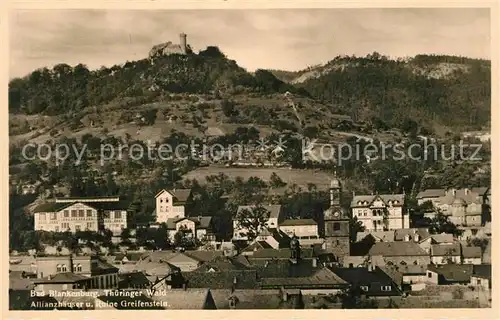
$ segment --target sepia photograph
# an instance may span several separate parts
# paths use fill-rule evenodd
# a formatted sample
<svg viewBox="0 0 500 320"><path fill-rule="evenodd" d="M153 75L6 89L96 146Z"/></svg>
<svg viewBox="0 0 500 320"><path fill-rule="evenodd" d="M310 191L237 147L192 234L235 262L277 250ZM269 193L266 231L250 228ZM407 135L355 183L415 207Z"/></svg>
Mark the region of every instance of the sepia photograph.
<svg viewBox="0 0 500 320"><path fill-rule="evenodd" d="M148 310L371 309L492 308L491 155L492 55L491 8L308 8L204 10L34 9L11 9L8 14L8 157L9 175L8 244L9 310Z"/></svg>

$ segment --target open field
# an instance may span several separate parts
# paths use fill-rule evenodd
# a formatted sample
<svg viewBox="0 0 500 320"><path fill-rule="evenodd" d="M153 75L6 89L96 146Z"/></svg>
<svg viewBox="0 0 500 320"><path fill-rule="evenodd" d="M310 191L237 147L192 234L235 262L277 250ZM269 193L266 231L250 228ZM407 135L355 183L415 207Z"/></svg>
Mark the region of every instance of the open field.
<svg viewBox="0 0 500 320"><path fill-rule="evenodd" d="M216 175L222 173L233 179L239 176L245 179L255 176L267 182L270 178L271 174L274 172L285 182L289 185L296 184L300 187L307 188L307 183L313 183L320 189L326 189L329 185L331 177L327 174L318 170L310 170L279 168L233 168L214 166L199 168L186 174L183 178L192 179L196 179L199 183L204 183L207 176Z"/></svg>

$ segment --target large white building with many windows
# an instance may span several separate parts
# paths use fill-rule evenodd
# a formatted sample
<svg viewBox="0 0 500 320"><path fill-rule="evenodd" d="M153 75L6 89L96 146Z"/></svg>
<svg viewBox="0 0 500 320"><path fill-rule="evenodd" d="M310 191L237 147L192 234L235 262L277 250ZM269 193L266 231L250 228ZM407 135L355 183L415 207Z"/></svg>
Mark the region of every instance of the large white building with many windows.
<svg viewBox="0 0 500 320"><path fill-rule="evenodd" d="M352 215L358 219L363 225L366 231L375 231L392 230L409 228L409 215L405 211L404 206L405 198L404 194L379 194L377 195L355 195L351 203Z"/></svg>
<svg viewBox="0 0 500 320"><path fill-rule="evenodd" d="M104 229L108 229L115 234L119 234L124 229L128 227L127 222L127 214L128 202L121 201L119 197L97 197L75 198L67 197L69 198L59 198L52 202L45 203L35 208L34 213L34 229L46 231L57 232L98 231Z"/></svg>

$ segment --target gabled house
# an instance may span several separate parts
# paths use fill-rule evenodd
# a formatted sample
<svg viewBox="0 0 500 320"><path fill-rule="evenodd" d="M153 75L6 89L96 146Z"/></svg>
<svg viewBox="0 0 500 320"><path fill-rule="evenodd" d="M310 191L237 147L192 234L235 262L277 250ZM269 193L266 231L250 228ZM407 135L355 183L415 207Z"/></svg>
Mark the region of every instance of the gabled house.
<svg viewBox="0 0 500 320"><path fill-rule="evenodd" d="M444 189L427 189L418 193L416 198L419 206L426 202L431 201L434 206L438 206L440 203L440 198L444 196L445 196L446 192Z"/></svg>
<svg viewBox="0 0 500 320"><path fill-rule="evenodd" d="M368 254L372 261L376 261L375 266L391 265L426 265L430 263L430 258L427 252L420 247L417 243L413 242L396 241L394 242L381 242L375 243L369 251Z"/></svg>
<svg viewBox="0 0 500 320"><path fill-rule="evenodd" d="M356 235L356 242L360 242L366 239L366 237L370 237L372 238L374 242L391 242L395 241L395 232L394 230L388 231L377 231L373 230L371 231L366 231L358 232Z"/></svg>
<svg viewBox="0 0 500 320"><path fill-rule="evenodd" d="M166 222L168 234L170 241L174 241L175 235L178 231L183 231L185 235L194 238L201 240L205 239L208 240L216 240L213 231L213 221L212 217L204 216L199 217L187 217L169 218Z"/></svg>
<svg viewBox="0 0 500 320"><path fill-rule="evenodd" d="M430 235L430 234L427 228L404 228L406 229L401 229L395 230L395 241L412 241L416 243L420 243L422 240L427 239Z"/></svg>
<svg viewBox="0 0 500 320"><path fill-rule="evenodd" d="M351 205L353 217L357 217L358 221L360 221L367 231L376 230L376 231L387 230L395 230L409 227L409 216L404 208L405 200L404 194L379 194L375 195L355 195L352 200Z"/></svg>
<svg viewBox="0 0 500 320"><path fill-rule="evenodd" d="M156 216L156 223L167 223L168 219L177 218L184 218L186 214L185 213L185 207L188 202L191 198L191 189L177 189L169 190L163 189L157 193L155 197L156 207L153 212L153 216Z"/></svg>
<svg viewBox="0 0 500 320"><path fill-rule="evenodd" d="M455 241L454 236L451 234L442 233L440 234L434 234L422 239L419 243L420 247L430 254L431 252L431 247L432 245L443 244L453 244Z"/></svg>
<svg viewBox="0 0 500 320"><path fill-rule="evenodd" d="M452 244L437 244L431 246L431 263L438 265L443 264L454 263L458 264L461 263L461 246L459 242L456 242Z"/></svg>
<svg viewBox="0 0 500 320"><path fill-rule="evenodd" d="M462 246L462 263L467 264L480 265L482 262L482 250L480 247L470 246Z"/></svg>
<svg viewBox="0 0 500 320"><path fill-rule="evenodd" d="M491 290L492 286L492 282L491 265L489 264L482 264L480 265L474 265L473 268L473 273L471 276L471 285L480 287L486 290Z"/></svg>
<svg viewBox="0 0 500 320"><path fill-rule="evenodd" d="M378 267L372 268L358 267L354 268L333 268L332 271L342 279L354 287L360 288L365 293L367 297L372 296L397 296L402 295L398 285L393 280L393 279Z"/></svg>
<svg viewBox="0 0 500 320"><path fill-rule="evenodd" d="M427 270L427 277L426 282L427 282L439 285L458 284L469 284L473 273L473 265L459 264L445 264L441 265L428 265Z"/></svg>

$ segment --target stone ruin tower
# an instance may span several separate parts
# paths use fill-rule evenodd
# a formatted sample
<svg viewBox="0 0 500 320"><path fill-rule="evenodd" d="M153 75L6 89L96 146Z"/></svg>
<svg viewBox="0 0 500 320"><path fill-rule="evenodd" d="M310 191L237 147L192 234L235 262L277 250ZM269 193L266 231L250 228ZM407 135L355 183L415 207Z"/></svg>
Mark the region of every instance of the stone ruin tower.
<svg viewBox="0 0 500 320"><path fill-rule="evenodd" d="M180 33L179 38L180 36L180 43L179 41L180 47L181 49L183 54L187 54L187 35L184 33Z"/></svg>

